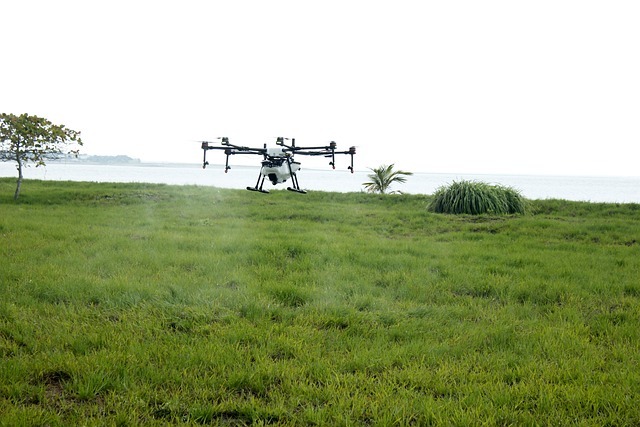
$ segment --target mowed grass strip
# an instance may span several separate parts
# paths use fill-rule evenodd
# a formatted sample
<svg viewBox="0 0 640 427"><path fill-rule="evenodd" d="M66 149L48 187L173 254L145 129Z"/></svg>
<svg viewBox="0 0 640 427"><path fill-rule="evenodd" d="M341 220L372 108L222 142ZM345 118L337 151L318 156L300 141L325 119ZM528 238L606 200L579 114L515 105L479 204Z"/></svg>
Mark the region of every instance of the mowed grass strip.
<svg viewBox="0 0 640 427"><path fill-rule="evenodd" d="M445 215L428 212L429 196L322 193L296 194L278 190L269 195L208 187L25 181L20 201L11 200L13 179L0 178L0 425L157 425L228 424L328 425L531 424L637 425L640 376L640 205L593 204L556 200L532 201L527 216Z"/></svg>

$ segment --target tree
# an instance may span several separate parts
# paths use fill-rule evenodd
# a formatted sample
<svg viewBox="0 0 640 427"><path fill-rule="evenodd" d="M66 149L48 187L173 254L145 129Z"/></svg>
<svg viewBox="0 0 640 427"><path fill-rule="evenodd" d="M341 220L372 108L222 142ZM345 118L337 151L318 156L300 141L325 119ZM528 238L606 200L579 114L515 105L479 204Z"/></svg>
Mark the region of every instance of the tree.
<svg viewBox="0 0 640 427"><path fill-rule="evenodd" d="M398 170L394 170L394 164L388 165L383 165L377 168L369 168L374 173L367 176L372 180L363 184L368 192L375 193L385 194L389 188L393 183L402 183L406 182L406 176L412 175L414 173ZM394 193L397 191L393 191L390 193Z"/></svg>
<svg viewBox="0 0 640 427"><path fill-rule="evenodd" d="M36 167L45 165L45 160L53 158L64 153L64 148L74 143L80 146L83 144L79 132L67 128L63 125L55 125L45 118L23 114L19 116L4 113L0 115L0 161L13 161L17 162L18 178L14 199L18 199L23 178L23 168L34 162ZM68 153L78 154L78 150L70 149Z"/></svg>

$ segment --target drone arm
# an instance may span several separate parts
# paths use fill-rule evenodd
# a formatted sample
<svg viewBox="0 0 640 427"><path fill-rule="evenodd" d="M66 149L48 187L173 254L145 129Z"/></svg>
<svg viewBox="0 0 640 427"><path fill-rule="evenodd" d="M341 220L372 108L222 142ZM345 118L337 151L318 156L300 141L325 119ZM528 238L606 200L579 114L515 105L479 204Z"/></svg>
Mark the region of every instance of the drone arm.
<svg viewBox="0 0 640 427"><path fill-rule="evenodd" d="M261 149L249 149L252 151L239 151L235 149L226 149L229 151L229 155L264 155L265 151Z"/></svg>
<svg viewBox="0 0 640 427"><path fill-rule="evenodd" d="M207 150L227 150L231 151L231 154L257 154L261 155L266 152L266 148L255 148L235 145L228 142L228 138L223 138L221 146L209 145L214 143L207 141L202 141L202 149L206 151Z"/></svg>
<svg viewBox="0 0 640 427"><path fill-rule="evenodd" d="M331 146L318 146L314 147L287 147L290 149L286 151L300 152L306 150L319 150L330 151L332 150Z"/></svg>
<svg viewBox="0 0 640 427"><path fill-rule="evenodd" d="M223 150L226 156L225 169L225 173L231 168L229 165L229 156L238 154L261 155L266 155L266 147L262 149L234 145L229 143L229 139L225 137L220 139L222 140L221 146L209 145L213 142L205 141L201 141L201 147L203 150L203 170L209 163L206 159L206 154L208 150Z"/></svg>
<svg viewBox="0 0 640 427"><path fill-rule="evenodd" d="M334 153L337 144L332 140L328 146L320 146L300 147L296 147L294 142L292 146L283 145L287 148L283 151L293 152L291 153L297 154L313 156L329 156L329 153Z"/></svg>
<svg viewBox="0 0 640 427"><path fill-rule="evenodd" d="M336 143L332 141L329 146L315 147L294 147L290 149L285 149L285 151L289 151L295 154L311 156L323 156L331 159L330 164L335 170L335 155L340 154L351 155L351 164L348 168L352 173L354 172L353 161L353 157L356 153L356 149L355 146L350 147L349 150L343 151L335 151Z"/></svg>

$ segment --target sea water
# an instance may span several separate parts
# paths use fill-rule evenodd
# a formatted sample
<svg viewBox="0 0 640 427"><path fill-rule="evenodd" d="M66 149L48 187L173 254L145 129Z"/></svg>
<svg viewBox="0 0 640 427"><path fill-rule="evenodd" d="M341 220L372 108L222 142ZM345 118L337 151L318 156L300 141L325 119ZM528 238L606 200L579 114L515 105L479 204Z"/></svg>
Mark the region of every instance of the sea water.
<svg viewBox="0 0 640 427"><path fill-rule="evenodd" d="M413 194L433 194L439 187L461 180L473 180L513 187L521 192L524 197L531 199L544 199L553 198L580 201L630 203L640 203L640 177L547 176L543 175L490 175L413 173L404 184L395 184L391 189ZM241 189L251 186L255 186L259 178L259 166L235 166L225 174L223 165L211 165L203 170L199 164L151 164L113 165L66 162L50 162L47 166L24 168L25 179L107 182L137 182L162 183L176 185L194 185ZM357 171L353 174L346 170L331 170L303 169L297 174L302 189L341 192L355 192L364 191L363 183L369 180L367 176L371 172L367 170ZM17 176L15 164L8 162L0 163L0 177L10 177ZM286 189L287 184L274 186L266 179L264 188L270 190Z"/></svg>

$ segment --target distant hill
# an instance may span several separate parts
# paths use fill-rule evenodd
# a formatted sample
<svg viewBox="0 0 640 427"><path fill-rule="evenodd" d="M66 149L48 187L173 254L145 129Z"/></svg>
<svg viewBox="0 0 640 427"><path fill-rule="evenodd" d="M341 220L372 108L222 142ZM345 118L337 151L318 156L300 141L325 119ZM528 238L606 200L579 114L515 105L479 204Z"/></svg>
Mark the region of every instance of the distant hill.
<svg viewBox="0 0 640 427"><path fill-rule="evenodd" d="M76 156L72 154L67 154L58 156L50 161L82 163L103 164L137 164L141 163L141 159L134 158L124 155L107 156L105 155L83 155L83 154Z"/></svg>

